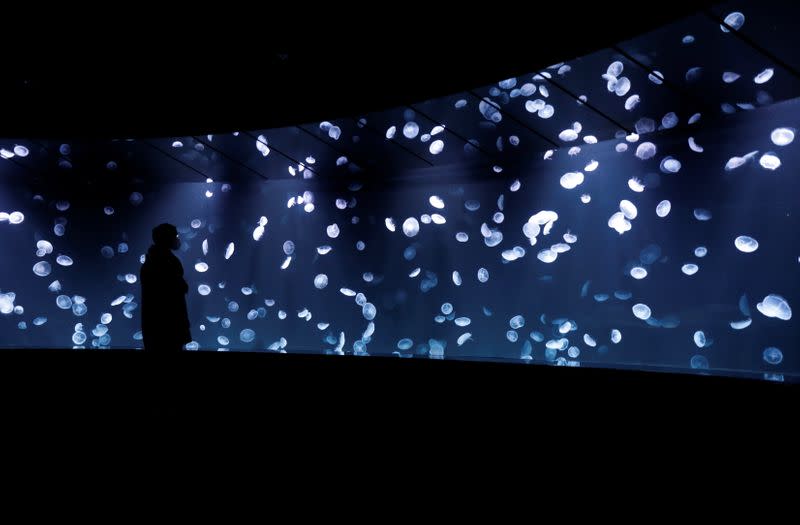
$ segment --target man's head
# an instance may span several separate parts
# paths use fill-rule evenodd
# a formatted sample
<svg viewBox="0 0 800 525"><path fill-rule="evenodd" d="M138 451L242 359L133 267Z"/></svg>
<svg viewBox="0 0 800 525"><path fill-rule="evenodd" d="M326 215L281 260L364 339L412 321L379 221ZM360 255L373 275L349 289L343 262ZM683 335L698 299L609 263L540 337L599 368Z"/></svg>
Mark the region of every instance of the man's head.
<svg viewBox="0 0 800 525"><path fill-rule="evenodd" d="M154 228L152 231L152 237L153 241L156 246L173 250L177 250L180 246L180 241L176 227L174 225L167 223L162 223Z"/></svg>

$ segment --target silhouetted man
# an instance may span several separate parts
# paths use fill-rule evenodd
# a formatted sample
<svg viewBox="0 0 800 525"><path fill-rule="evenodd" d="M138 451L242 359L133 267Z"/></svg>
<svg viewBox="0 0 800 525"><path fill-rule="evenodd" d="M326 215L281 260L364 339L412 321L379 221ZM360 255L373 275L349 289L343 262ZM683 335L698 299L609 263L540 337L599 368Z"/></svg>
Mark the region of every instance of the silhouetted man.
<svg viewBox="0 0 800 525"><path fill-rule="evenodd" d="M164 223L152 229L153 244L149 249L140 272L142 295L142 327L144 348L151 351L178 352L191 340L190 328L185 298L189 288L183 277L183 268L181 262L171 251L179 249L180 241L176 227L170 224Z"/></svg>

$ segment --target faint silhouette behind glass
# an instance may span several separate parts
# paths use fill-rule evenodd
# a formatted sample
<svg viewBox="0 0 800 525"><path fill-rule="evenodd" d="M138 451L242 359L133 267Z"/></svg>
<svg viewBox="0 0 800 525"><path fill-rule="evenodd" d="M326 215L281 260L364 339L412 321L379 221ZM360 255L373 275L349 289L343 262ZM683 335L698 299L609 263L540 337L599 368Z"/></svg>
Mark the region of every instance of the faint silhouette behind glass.
<svg viewBox="0 0 800 525"><path fill-rule="evenodd" d="M185 297L188 292L188 285L183 277L184 273L181 262L172 252L181 246L176 226L165 223L155 227L152 231L153 245L149 248L140 272L142 311L142 328L144 349L149 351L166 352L180 352L185 344L191 341L190 327Z"/></svg>

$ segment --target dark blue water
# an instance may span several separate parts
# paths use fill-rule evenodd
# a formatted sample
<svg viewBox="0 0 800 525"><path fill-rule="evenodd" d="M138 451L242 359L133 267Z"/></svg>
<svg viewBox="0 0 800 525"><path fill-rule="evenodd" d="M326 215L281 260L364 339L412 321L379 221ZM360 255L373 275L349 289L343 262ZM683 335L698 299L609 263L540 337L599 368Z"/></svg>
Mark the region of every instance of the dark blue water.
<svg viewBox="0 0 800 525"><path fill-rule="evenodd" d="M648 73L624 61L633 88L622 97L608 91L602 75L615 56L608 50L576 61L562 80L632 128L645 117L659 125L666 109L674 106L678 127L627 138L607 118L582 106L539 76L482 90L507 116L499 123L482 117L474 96L459 110L454 105L464 94L420 104L420 112L398 109L365 117L371 129L337 120L340 130L330 135L327 125L308 126L319 138L290 129L208 137L181 139L182 147L173 147L171 138L153 140L166 154L142 142L75 143L66 156L53 144L8 140L0 144L10 152L16 144L26 144L30 154L4 161L0 211L24 213L23 222L0 221L0 347L123 348L140 346L139 284L125 275L137 276L153 225L166 221L178 224L184 244L179 252L190 288L188 303L195 349L273 351L506 360L574 366L600 366L702 372L792 380L800 373L796 320L766 315L756 306L772 293L792 308L800 300L798 222L797 142L777 146L770 138L776 128L794 129L800 120L795 81L779 69L765 85L752 80L769 65L762 57L747 63L725 56L742 73L733 103L752 103L755 109L726 114L719 102L730 95L720 77L704 80L718 86L712 97L696 90L692 101L646 79ZM625 45L634 54L668 41L676 48L690 27L699 44L743 46L706 19L691 20ZM533 214L547 210L558 214L548 234L539 233L534 246L522 230ZM638 212L622 235L607 224L625 198ZM556 107L554 117L543 120L525 109L525 101L538 98ZM377 310L371 327L356 299L339 292L343 287L363 295ZM527 82L549 86L548 95L509 96ZM545 161L548 144L525 127L538 125L560 147ZM547 264L536 255L561 242L571 248ZM757 239L759 249L747 254L733 243L742 234ZM483 223L504 236L498 246L488 247L481 232ZM581 171L584 181L572 190L559 183L564 173ZM657 153L647 161L634 156L639 143L653 142ZM556 137L577 120L580 138L569 143ZM767 170L759 160L769 152L780 159L780 168ZM650 321L637 318L631 308L640 302L651 309ZM60 294L86 306L60 310L56 299ZM623 109L626 98L642 92L642 101L633 112ZM403 222L415 217L420 231L412 237L403 233ZM405 121L418 122L419 136L403 138ZM265 180L226 160L233 156L270 179ZM51 273L40 277L31 269L39 260L50 263ZM726 171L728 160L754 152L742 166ZM265 157L255 144L261 133L274 150ZM667 156L681 162L676 174L661 168ZM655 208L663 199L671 202L670 214L659 218ZM53 253L36 254L40 239L53 243ZM686 71L688 63L669 62L663 71ZM525 255L509 262L501 254L515 248ZM269 219L259 240L253 234L262 216ZM735 331L730 322L752 319L750 326ZM648 274L638 281L629 273L637 265ZM509 333L514 316L524 317L524 325ZM695 209L709 210L710 221L697 220ZM443 139L443 152L433 155L429 146ZM391 124L398 128L392 141L382 136ZM285 241L295 244L286 269ZM70 267L55 262L62 253L74 261ZM687 263L699 267L693 276L681 271ZM704 148L702 154L689 148L688 137ZM440 123L449 128L422 141ZM341 233L332 239L326 229L334 223ZM686 122L698 110L704 115L692 126ZM65 223L63 237L53 231L58 221ZM703 54L685 53L685 60L702 60ZM680 77L674 82L691 91L691 83ZM464 206L473 199L481 204L474 212ZM477 148L464 147L463 138L475 139ZM430 197L440 197L444 208L433 207ZM618 344L610 340L614 328L622 334ZM142 203L131 202L133 191L142 193ZM485 283L477 278L481 267L489 273ZM411 348L398 348L399 340L411 339ZM236 244L232 257L225 259L226 246ZM207 272L195 271L195 263L207 263ZM458 231L468 234L467 243L456 240ZM587 134L597 137L597 144L585 144ZM207 296L197 292L202 284L211 288ZM323 256L316 248L326 245L333 248ZM387 229L386 218L392 218L397 231ZM725 69L728 65L714 62L708 69ZM705 257L694 255L697 247L706 247ZM47 289L57 279L62 291ZM178 183L165 183L173 170ZM558 332L565 320L573 330ZM706 345L694 343L699 330ZM297 161L309 168L304 178ZM764 96L774 85L777 96Z"/></svg>

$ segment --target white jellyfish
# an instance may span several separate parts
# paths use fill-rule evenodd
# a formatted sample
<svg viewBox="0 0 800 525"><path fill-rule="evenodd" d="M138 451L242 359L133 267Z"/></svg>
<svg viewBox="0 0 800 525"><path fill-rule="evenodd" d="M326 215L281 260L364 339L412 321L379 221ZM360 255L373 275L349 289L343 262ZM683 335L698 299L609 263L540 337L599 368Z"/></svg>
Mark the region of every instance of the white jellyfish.
<svg viewBox="0 0 800 525"><path fill-rule="evenodd" d="M734 242L735 247L740 251L746 253L751 253L757 250L759 246L759 244L757 240L749 236L742 235L737 237Z"/></svg>

